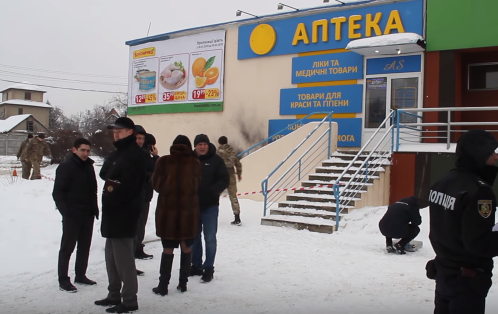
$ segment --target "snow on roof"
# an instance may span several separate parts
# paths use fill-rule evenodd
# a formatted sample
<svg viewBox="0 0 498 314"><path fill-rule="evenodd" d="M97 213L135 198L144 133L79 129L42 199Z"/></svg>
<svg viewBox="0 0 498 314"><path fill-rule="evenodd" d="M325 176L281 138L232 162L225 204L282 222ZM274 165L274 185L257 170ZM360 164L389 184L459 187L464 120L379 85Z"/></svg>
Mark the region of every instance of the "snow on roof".
<svg viewBox="0 0 498 314"><path fill-rule="evenodd" d="M25 120L31 116L31 114L25 114L23 115L18 115L12 116L8 118L5 120L0 120L0 133L5 133L10 131L15 127Z"/></svg>
<svg viewBox="0 0 498 314"><path fill-rule="evenodd" d="M33 91L43 92L45 93L46 91L39 87L35 85L33 85L25 81L24 81L20 83L17 83L0 91L1 92L12 89L24 90Z"/></svg>
<svg viewBox="0 0 498 314"><path fill-rule="evenodd" d="M397 45L404 44L416 44L419 40L424 41L423 37L415 33L400 33L396 34L392 34L384 35L368 38L364 38L351 41L347 46L346 49L354 49L374 47L387 46Z"/></svg>
<svg viewBox="0 0 498 314"><path fill-rule="evenodd" d="M52 108L52 106L48 104L41 102L28 100L16 99L12 99L0 103L0 106L8 104L15 105L29 106L47 108Z"/></svg>

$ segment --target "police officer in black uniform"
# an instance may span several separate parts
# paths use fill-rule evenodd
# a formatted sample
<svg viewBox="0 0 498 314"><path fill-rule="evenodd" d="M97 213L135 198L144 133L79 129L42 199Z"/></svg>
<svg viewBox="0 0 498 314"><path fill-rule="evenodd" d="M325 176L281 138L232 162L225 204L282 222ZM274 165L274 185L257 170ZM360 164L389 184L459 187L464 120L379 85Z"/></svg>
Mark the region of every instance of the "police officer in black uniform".
<svg viewBox="0 0 498 314"><path fill-rule="evenodd" d="M437 182L431 188L429 196L430 216L430 240L437 257L426 265L428 277L436 280L435 306L434 314L449 313L447 314L463 313L476 314L485 313L485 300L492 283L491 279L493 266L493 257L498 256L498 232L492 232L495 221L496 200L492 188L498 169L495 164L498 159L498 154L494 153L498 146L498 142L493 135L483 130L473 130L465 132L457 143L456 154L456 167L446 174Z"/></svg>

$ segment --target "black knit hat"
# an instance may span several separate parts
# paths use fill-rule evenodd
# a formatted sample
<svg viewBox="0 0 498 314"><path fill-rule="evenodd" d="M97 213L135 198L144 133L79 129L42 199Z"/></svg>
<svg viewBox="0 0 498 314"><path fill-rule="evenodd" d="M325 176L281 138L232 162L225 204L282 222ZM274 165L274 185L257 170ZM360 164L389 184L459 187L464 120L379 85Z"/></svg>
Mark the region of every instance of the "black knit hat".
<svg viewBox="0 0 498 314"><path fill-rule="evenodd" d="M108 129L115 129L113 128L120 129L130 129L134 130L135 126L134 121L127 117L120 117L114 123L107 126Z"/></svg>
<svg viewBox="0 0 498 314"><path fill-rule="evenodd" d="M186 145L187 146L191 149L192 149L192 145L188 137L184 135L178 135L173 142L173 145L180 144Z"/></svg>
<svg viewBox="0 0 498 314"><path fill-rule="evenodd" d="M207 135L204 134L200 134L196 136L194 142L194 146L197 146L199 143L203 143L210 144L210 141Z"/></svg>
<svg viewBox="0 0 498 314"><path fill-rule="evenodd" d="M145 134L144 147L146 147L150 145L156 145L156 141L155 137L151 134L149 133L147 133Z"/></svg>
<svg viewBox="0 0 498 314"><path fill-rule="evenodd" d="M145 136L147 132L145 130L141 125L135 125L134 129L134 133L137 134L143 135Z"/></svg>
<svg viewBox="0 0 498 314"><path fill-rule="evenodd" d="M39 133L37 136L38 138L43 139L45 138L45 134L43 133Z"/></svg>

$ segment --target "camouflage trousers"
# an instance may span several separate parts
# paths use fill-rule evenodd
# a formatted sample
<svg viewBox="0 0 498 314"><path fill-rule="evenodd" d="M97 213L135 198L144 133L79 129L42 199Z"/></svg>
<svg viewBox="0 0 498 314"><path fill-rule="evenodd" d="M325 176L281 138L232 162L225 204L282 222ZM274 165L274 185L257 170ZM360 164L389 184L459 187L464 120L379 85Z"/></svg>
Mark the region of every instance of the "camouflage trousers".
<svg viewBox="0 0 498 314"><path fill-rule="evenodd" d="M32 166L31 162L22 161L22 178L28 180L31 173L31 170Z"/></svg>
<svg viewBox="0 0 498 314"><path fill-rule="evenodd" d="M230 182L228 188L227 188L233 212L236 216L240 214L240 206L237 197L237 185L236 176L234 171L229 171Z"/></svg>
<svg viewBox="0 0 498 314"><path fill-rule="evenodd" d="M36 159L34 160L30 160L33 168L33 172L31 176L30 180L36 180L41 179L40 166L41 160Z"/></svg>

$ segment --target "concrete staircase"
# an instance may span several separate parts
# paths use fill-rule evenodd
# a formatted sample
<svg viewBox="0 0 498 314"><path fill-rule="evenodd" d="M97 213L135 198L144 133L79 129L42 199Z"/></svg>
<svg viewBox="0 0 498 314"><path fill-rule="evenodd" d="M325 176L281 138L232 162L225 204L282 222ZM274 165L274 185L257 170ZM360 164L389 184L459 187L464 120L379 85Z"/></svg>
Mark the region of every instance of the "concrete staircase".
<svg viewBox="0 0 498 314"><path fill-rule="evenodd" d="M331 159L323 161L321 166L316 168L314 173L309 175L308 180L302 181L301 185L310 189L299 190L286 196L286 201L281 202L276 206L270 208L268 215L260 220L262 225L291 227L300 230L305 229L313 232L328 233L335 231L336 221L336 204L333 187L316 187L322 185L333 184L356 156L357 152L351 151L337 151L332 155ZM377 170L374 176L369 175L367 181L349 201L339 215L340 220L354 209L366 206L379 206L388 204L379 204L386 202L385 183L389 178L390 158L384 158L375 166ZM340 182L345 185L358 169L369 154L365 151L355 162ZM346 192L351 192L362 183L353 183ZM367 178L363 174L360 178ZM374 168L368 170L373 172Z"/></svg>

